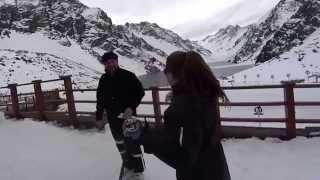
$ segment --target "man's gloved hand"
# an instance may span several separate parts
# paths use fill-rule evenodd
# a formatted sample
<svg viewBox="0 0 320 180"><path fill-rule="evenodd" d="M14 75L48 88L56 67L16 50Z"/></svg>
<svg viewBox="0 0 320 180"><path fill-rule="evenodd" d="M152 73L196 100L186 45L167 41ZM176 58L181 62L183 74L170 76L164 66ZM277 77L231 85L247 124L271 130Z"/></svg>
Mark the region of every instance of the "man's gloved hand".
<svg viewBox="0 0 320 180"><path fill-rule="evenodd" d="M129 107L127 108L126 108L124 112L122 117L123 119L127 119L131 118L133 114L133 110Z"/></svg>
<svg viewBox="0 0 320 180"><path fill-rule="evenodd" d="M172 101L173 94L172 91L168 93L167 94L165 97L165 102L167 103L171 103Z"/></svg>
<svg viewBox="0 0 320 180"><path fill-rule="evenodd" d="M122 127L123 131L123 135L127 138L129 138L133 140L139 140L143 132L147 126L146 122L143 122L137 119L132 117L133 118L126 119L124 122Z"/></svg>

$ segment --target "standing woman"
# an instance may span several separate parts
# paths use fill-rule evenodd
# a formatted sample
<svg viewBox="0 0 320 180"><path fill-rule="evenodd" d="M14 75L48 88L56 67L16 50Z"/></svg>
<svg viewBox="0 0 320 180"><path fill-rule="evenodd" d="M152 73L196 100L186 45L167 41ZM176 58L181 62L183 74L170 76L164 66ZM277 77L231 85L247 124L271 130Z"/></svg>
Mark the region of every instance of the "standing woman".
<svg viewBox="0 0 320 180"><path fill-rule="evenodd" d="M172 87L172 100L170 105L164 114L164 125L160 127L151 127L139 121L129 123L124 125L124 135L129 139L144 146L145 152L153 154L161 160L176 170L177 180L231 180L227 163L221 142L219 130L220 126L219 105L219 98L223 101L228 101L228 100L218 81L208 66L200 55L196 52L182 52L178 51L171 54L167 59L165 70L166 75L169 83ZM132 127L132 123L137 123L133 126Z"/></svg>

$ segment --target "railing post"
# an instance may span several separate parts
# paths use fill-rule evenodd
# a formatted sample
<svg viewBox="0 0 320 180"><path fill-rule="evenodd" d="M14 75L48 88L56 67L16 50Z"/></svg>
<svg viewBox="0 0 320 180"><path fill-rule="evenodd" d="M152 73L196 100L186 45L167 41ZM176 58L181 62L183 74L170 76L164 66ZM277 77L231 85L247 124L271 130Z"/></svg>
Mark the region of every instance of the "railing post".
<svg viewBox="0 0 320 180"><path fill-rule="evenodd" d="M25 102L25 106L27 112L28 110L28 106L27 97L24 97Z"/></svg>
<svg viewBox="0 0 320 180"><path fill-rule="evenodd" d="M216 101L217 105L216 109L218 117L218 119L217 117L218 121L216 125L217 125L216 129L217 133L217 136L221 139L223 136L223 134L221 120L221 115L220 108L220 104L219 100Z"/></svg>
<svg viewBox="0 0 320 180"><path fill-rule="evenodd" d="M8 87L10 90L11 96L12 108L14 117L18 119L21 118L20 110L19 107L19 103L17 91L17 84L9 84Z"/></svg>
<svg viewBox="0 0 320 180"><path fill-rule="evenodd" d="M47 119L44 111L45 111L44 95L42 90L41 83L43 81L39 80L32 81L33 85L34 83L35 100L35 108L39 113L40 120L44 120L46 121Z"/></svg>
<svg viewBox="0 0 320 180"><path fill-rule="evenodd" d="M153 87L151 88L152 92L152 97L154 110L156 125L158 126L160 125L162 120L161 113L160 99L159 92L159 88L157 87Z"/></svg>
<svg viewBox="0 0 320 180"><path fill-rule="evenodd" d="M295 83L291 82L285 82L281 83L284 85L284 98L285 104L286 122L286 134L288 139L291 139L296 137L296 125L295 108L294 89Z"/></svg>
<svg viewBox="0 0 320 180"><path fill-rule="evenodd" d="M60 79L62 79L64 82L65 89L66 95L66 100L68 105L68 109L69 117L74 127L77 128L79 127L79 123L77 117L75 104L74 99L73 90L72 85L71 76L61 76Z"/></svg>
<svg viewBox="0 0 320 180"><path fill-rule="evenodd" d="M32 96L33 110L36 110L35 98L36 97Z"/></svg>

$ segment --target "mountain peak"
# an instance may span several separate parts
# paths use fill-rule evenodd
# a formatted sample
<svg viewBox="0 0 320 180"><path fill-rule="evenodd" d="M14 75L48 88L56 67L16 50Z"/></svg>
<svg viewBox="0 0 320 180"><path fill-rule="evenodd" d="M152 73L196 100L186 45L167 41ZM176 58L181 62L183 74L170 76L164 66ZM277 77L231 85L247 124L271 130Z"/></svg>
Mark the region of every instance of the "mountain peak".
<svg viewBox="0 0 320 180"><path fill-rule="evenodd" d="M239 26L230 25L221 29L214 35L207 36L201 43L207 48L213 51L213 54L218 54L219 57L226 58L220 60L228 60L236 63L239 62L250 61L253 63L261 63L276 58L283 53L289 51L296 46L300 46L304 41L308 37L320 27L320 2L313 0L281 0L267 15L260 19L260 21L243 28Z"/></svg>
<svg viewBox="0 0 320 180"><path fill-rule="evenodd" d="M218 39L222 39L220 38L226 39L226 38L230 39L234 37L244 28L238 25L228 25L227 27L219 29L214 35L209 35L205 37L202 41L202 42L209 43L216 41Z"/></svg>

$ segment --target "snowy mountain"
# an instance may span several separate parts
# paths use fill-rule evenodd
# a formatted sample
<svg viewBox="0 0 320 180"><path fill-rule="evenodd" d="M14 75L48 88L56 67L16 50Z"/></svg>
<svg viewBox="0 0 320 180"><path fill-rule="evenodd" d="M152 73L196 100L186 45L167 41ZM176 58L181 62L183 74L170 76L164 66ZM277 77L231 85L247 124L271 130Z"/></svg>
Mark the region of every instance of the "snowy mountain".
<svg viewBox="0 0 320 180"><path fill-rule="evenodd" d="M167 55L177 50L186 50L184 51L193 50L199 52L204 55L208 56L212 54L210 51L197 44L196 43L189 40L185 40L183 39L177 34L169 30L164 29L160 27L156 24L154 23L142 22L139 24L126 23L126 27L137 36L142 38L147 41L147 43L153 46L153 47L157 47L164 51Z"/></svg>
<svg viewBox="0 0 320 180"><path fill-rule="evenodd" d="M303 41L303 44L295 47L291 50L282 54L277 58L275 58L248 70L233 75L235 82L239 82L256 83L262 82L267 83L277 83L280 81L284 80L303 79L307 82L316 82L314 75L320 75L320 29L318 29Z"/></svg>
<svg viewBox="0 0 320 180"><path fill-rule="evenodd" d="M237 63L245 62L258 63L262 63L282 55L283 53L292 51L294 47L301 46L308 37L318 29L320 28L320 2L316 0L281 0L273 10L269 14L265 16L258 22L243 28L239 26L229 26L226 28L221 30L213 36L209 36L204 39L200 43L211 50L218 57L222 57L222 60L226 60Z"/></svg>
<svg viewBox="0 0 320 180"><path fill-rule="evenodd" d="M0 49L4 49L16 51L29 51L25 55L27 56L33 53L46 53L56 56L60 59L69 60L83 65L85 70L87 68L103 72L102 66L99 63L98 58L106 51L113 50L120 55L120 65L134 72L139 75L162 69L164 62L166 56L175 50L195 50L206 56L210 56L211 52L194 42L182 39L180 36L169 30L164 29L155 24L144 22L137 24L114 25L111 18L103 11L97 8L90 8L84 5L77 0L0 0ZM8 76L5 82L14 80ZM57 69L56 72L61 72Z"/></svg>
<svg viewBox="0 0 320 180"><path fill-rule="evenodd" d="M205 38L201 41L198 43L207 48L211 50L212 52L213 59L215 59L219 61L225 61L226 59L230 59L237 51L241 47L239 39L247 30L249 28L245 27L240 27L239 25L233 26L231 25L227 27L219 30L215 35L210 35Z"/></svg>

